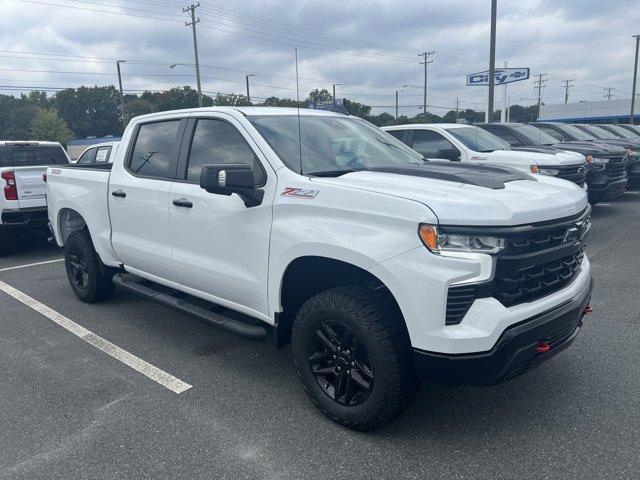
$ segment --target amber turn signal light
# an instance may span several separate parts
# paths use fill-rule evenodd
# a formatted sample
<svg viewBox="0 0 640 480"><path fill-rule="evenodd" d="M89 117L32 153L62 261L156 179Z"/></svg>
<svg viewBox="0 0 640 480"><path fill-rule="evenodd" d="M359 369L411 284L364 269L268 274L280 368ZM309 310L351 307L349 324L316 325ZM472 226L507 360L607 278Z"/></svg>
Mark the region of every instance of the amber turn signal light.
<svg viewBox="0 0 640 480"><path fill-rule="evenodd" d="M437 249L437 231L436 227L427 225L421 225L419 229L419 235L422 241L426 247L433 251Z"/></svg>

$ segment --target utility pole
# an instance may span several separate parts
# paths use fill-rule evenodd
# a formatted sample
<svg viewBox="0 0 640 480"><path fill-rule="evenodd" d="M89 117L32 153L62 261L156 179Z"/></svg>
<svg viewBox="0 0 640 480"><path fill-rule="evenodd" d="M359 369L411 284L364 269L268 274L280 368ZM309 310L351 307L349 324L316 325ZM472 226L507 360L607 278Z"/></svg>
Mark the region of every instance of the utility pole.
<svg viewBox="0 0 640 480"><path fill-rule="evenodd" d="M616 88L610 87L604 87L603 89L606 93L605 92L604 96L609 102L611 99L612 94L611 92Z"/></svg>
<svg viewBox="0 0 640 480"><path fill-rule="evenodd" d="M495 76L495 59L496 35L497 0L492 0L491 5L491 20L490 43L489 81L489 87L488 98L487 113L486 117L487 123L491 123L493 119L494 98Z"/></svg>
<svg viewBox="0 0 640 480"><path fill-rule="evenodd" d="M428 65L434 61L428 58L436 52L434 51L426 51L417 55L424 57L424 61L419 62L424 65L424 86L423 105L423 109L424 121L426 124L427 114L427 109L426 111L427 105L427 69Z"/></svg>
<svg viewBox="0 0 640 480"><path fill-rule="evenodd" d="M538 115L538 119L541 114L541 104L542 90L546 82L547 73L541 73L536 75L537 78L534 82L534 90L537 90L537 97Z"/></svg>
<svg viewBox="0 0 640 480"><path fill-rule="evenodd" d="M398 102L399 96L399 92L397 89L395 92L395 115L396 125L398 121L399 114L398 109L399 111Z"/></svg>
<svg viewBox="0 0 640 480"><path fill-rule="evenodd" d="M507 87L508 83L504 83L503 88L503 107L501 113L501 122L503 123L507 122ZM507 61L505 61L504 63L504 67L506 70L507 66Z"/></svg>
<svg viewBox="0 0 640 480"><path fill-rule="evenodd" d="M337 103L336 102L336 86L342 85L338 83L337 84L333 83L335 84L332 84L332 88L333 106L335 107Z"/></svg>
<svg viewBox="0 0 640 480"><path fill-rule="evenodd" d="M460 97L456 96L456 123L458 123L459 119L459 98Z"/></svg>
<svg viewBox="0 0 640 480"><path fill-rule="evenodd" d="M125 62L125 60L116 60L119 87L120 97L120 107L122 120L123 124L123 128L126 128L126 123L124 107L124 99L122 82L120 64Z"/></svg>
<svg viewBox="0 0 640 480"><path fill-rule="evenodd" d="M199 61L197 44L196 25L200 20L195 18L195 9L200 6L200 2L196 4L191 4L188 8L183 8L183 12L190 12L191 22L185 22L185 26L191 26L192 28L194 48L195 61L195 65L197 81L198 101L199 107L203 107L202 99L201 80L200 78Z"/></svg>
<svg viewBox="0 0 640 480"><path fill-rule="evenodd" d="M630 119L630 124L634 123L633 115L634 116L635 99L636 93L637 74L638 68L638 58L640 39L640 35L632 35L636 40L635 58L634 67L633 81L632 90L631 104Z"/></svg>
<svg viewBox="0 0 640 480"><path fill-rule="evenodd" d="M575 81L573 80L575 79L566 79L562 81L565 92L564 103L566 104L568 103L569 95L569 89L573 87L574 86L571 82Z"/></svg>
<svg viewBox="0 0 640 480"><path fill-rule="evenodd" d="M250 95L249 82L249 78L250 76L254 76L256 74L246 74L246 91L247 101L250 106Z"/></svg>

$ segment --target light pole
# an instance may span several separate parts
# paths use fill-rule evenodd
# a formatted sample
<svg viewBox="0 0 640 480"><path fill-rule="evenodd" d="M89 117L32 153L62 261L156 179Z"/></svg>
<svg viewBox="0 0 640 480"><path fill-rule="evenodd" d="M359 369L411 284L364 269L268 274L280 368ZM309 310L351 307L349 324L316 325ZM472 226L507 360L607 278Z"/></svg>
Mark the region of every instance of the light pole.
<svg viewBox="0 0 640 480"><path fill-rule="evenodd" d="M494 97L495 75L495 60L496 38L496 20L497 0L492 0L491 7L491 17L490 40L489 83L488 101L486 122L490 124L493 120Z"/></svg>
<svg viewBox="0 0 640 480"><path fill-rule="evenodd" d="M178 66L182 66L186 67L195 68L194 64L176 63L170 65L170 69L173 69ZM198 78L198 103L199 107L202 107L202 97L200 88L199 75ZM196 71L197 73L197 68Z"/></svg>
<svg viewBox="0 0 640 480"><path fill-rule="evenodd" d="M399 114L399 92L405 91L403 89L399 89L395 91L395 117L396 123L397 125Z"/></svg>
<svg viewBox="0 0 640 480"><path fill-rule="evenodd" d="M631 103L630 120L630 124L634 123L633 115L634 116L635 99L636 91L637 76L638 64L638 57L640 41L640 35L632 35L636 40L635 56L634 69L632 91Z"/></svg>
<svg viewBox="0 0 640 480"><path fill-rule="evenodd" d="M124 60L116 60L117 67L118 79L119 84L120 100L120 107L122 120L124 129L126 127L126 123L124 107L124 103L123 88L122 84L120 64L127 62Z"/></svg>
<svg viewBox="0 0 640 480"><path fill-rule="evenodd" d="M335 83L333 84L332 85L332 91L333 105L335 108L336 104L336 86L338 86L343 85L339 83Z"/></svg>
<svg viewBox="0 0 640 480"><path fill-rule="evenodd" d="M256 75L254 74L246 74L246 89L247 101L249 105L250 103L250 96L249 81L249 77L254 76Z"/></svg>

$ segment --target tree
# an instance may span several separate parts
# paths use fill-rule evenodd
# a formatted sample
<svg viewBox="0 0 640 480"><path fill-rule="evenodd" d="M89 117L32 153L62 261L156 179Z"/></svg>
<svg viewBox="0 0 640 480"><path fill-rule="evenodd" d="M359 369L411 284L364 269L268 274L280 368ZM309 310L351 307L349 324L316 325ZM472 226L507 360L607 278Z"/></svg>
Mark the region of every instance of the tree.
<svg viewBox="0 0 640 480"><path fill-rule="evenodd" d="M308 100L312 102L320 102L329 101L333 100L333 96L328 90L324 89L315 89L308 94Z"/></svg>
<svg viewBox="0 0 640 480"><path fill-rule="evenodd" d="M235 94L225 94L224 95L218 94L214 100L214 104L218 106L247 106L251 105L246 96L239 94Z"/></svg>
<svg viewBox="0 0 640 480"><path fill-rule="evenodd" d="M120 98L119 93L114 86L96 87L82 87L75 89L71 88L60 91L55 95L55 105L60 115L74 132L80 137L94 136L119 135L123 129L119 111Z"/></svg>
<svg viewBox="0 0 640 480"><path fill-rule="evenodd" d="M36 116L41 109L34 105L27 105L25 106L19 106L10 111L7 120L7 127L3 134L4 139L11 140L27 140L31 139L31 129L33 121Z"/></svg>
<svg viewBox="0 0 640 480"><path fill-rule="evenodd" d="M154 112L155 108L153 104L149 101L143 98L133 96L135 98L126 101L124 108L125 112L125 120L127 124L134 117Z"/></svg>
<svg viewBox="0 0 640 480"><path fill-rule="evenodd" d="M381 114L367 118L370 122L380 127L385 126L396 125L395 117L388 113L384 112Z"/></svg>
<svg viewBox="0 0 640 480"><path fill-rule="evenodd" d="M59 115L55 109L40 109L36 114L33 120L31 128L31 138L43 141L55 141L65 145L75 135L68 127L65 121Z"/></svg>
<svg viewBox="0 0 640 480"><path fill-rule="evenodd" d="M267 106L276 107L297 107L298 103L296 100L284 98L280 98L274 96L266 98L261 105ZM302 107L305 102L300 102Z"/></svg>

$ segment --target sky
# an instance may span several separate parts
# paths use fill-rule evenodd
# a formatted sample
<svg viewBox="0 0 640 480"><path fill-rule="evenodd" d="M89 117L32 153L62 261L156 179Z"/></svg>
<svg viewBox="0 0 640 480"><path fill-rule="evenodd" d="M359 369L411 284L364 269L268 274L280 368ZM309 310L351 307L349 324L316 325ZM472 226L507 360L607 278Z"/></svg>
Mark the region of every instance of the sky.
<svg viewBox="0 0 640 480"><path fill-rule="evenodd" d="M428 111L442 115L456 106L485 110L487 87L466 87L465 75L489 69L490 0L397 0L393 1L319 0L280 0L216 1L202 0L196 10L198 42L203 90L208 93L245 93L245 75L250 73L250 91L253 102L272 96L296 98L294 48L298 49L300 98L305 98L311 89L336 87L336 96L372 105L374 114L395 109L395 90L399 90L400 113L412 116L420 112L424 71L417 53L434 50L428 69ZM173 0L0 0L0 93L17 94L34 89L51 90L84 85L117 85L116 59L127 60L121 66L124 90L134 93L186 85L196 88L192 31L185 23L190 18L183 10L189 3ZM563 80L571 78L570 101L604 99L605 88L612 88L612 98L630 98L635 42L631 35L640 33L640 0L498 0L496 66L531 67L531 74L547 73L541 99L548 104L564 102ZM507 94L511 104L535 104L534 83L532 79L509 85ZM503 96L501 88L496 90L496 109L502 105Z"/></svg>

